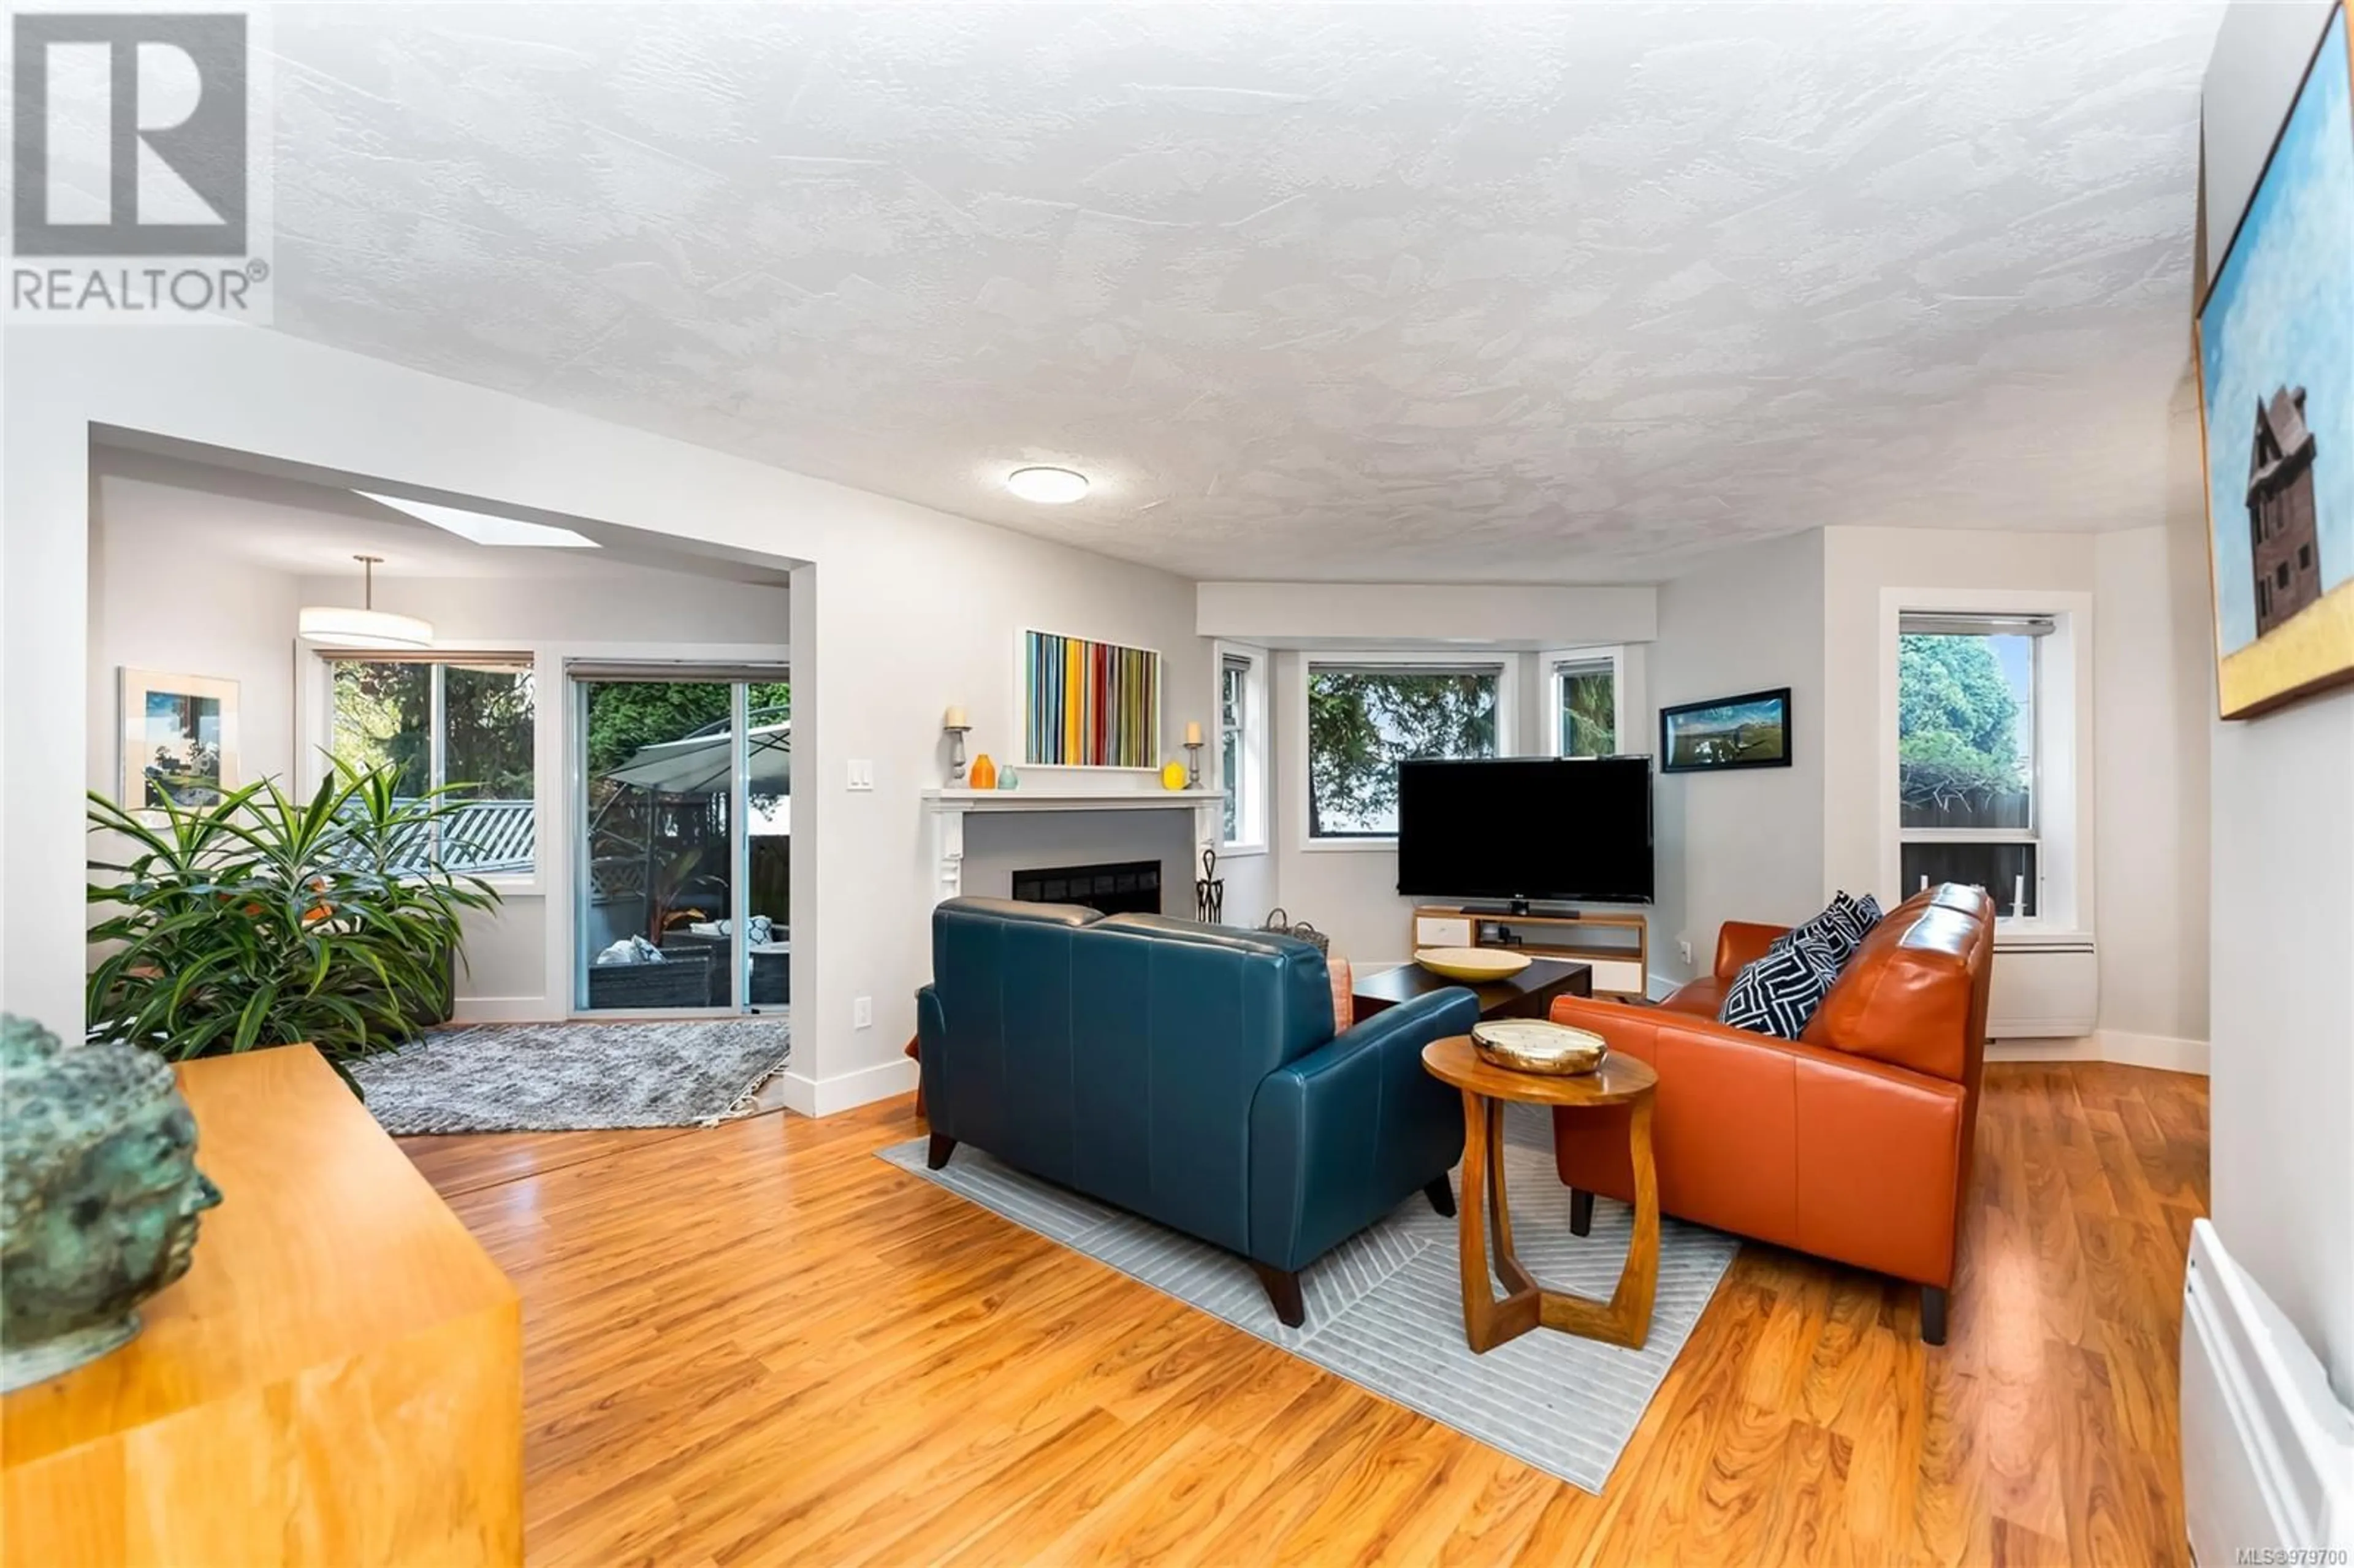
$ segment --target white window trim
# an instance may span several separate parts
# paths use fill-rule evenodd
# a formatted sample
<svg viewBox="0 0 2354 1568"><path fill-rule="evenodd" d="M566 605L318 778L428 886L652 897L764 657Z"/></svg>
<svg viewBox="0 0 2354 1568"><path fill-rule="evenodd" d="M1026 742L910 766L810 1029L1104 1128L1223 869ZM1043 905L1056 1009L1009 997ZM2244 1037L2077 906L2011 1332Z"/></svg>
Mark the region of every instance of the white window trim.
<svg viewBox="0 0 2354 1568"><path fill-rule="evenodd" d="M1213 696L1222 736L1224 668L1230 658L1245 661L1251 667L1246 680L1245 719L1242 736L1243 767L1238 795L1238 818L1244 837L1217 844L1221 858L1263 855L1268 853L1272 815L1271 794L1272 680L1270 651L1255 645L1220 641L1213 642ZM1224 750L1222 738L1213 763L1215 782L1223 794L1228 781L1224 778ZM1220 812L1220 832L1225 820Z"/></svg>
<svg viewBox="0 0 2354 1568"><path fill-rule="evenodd" d="M1517 756L1519 705L1518 674L1526 655L1505 649L1474 650L1452 643L1424 650L1388 649L1366 651L1319 649L1299 652L1290 703L1297 723L1295 775L1299 784L1294 842L1302 853L1396 853L1395 835L1367 837L1314 837L1310 832L1312 820L1308 733L1309 686L1314 666L1392 666L1481 671L1492 669L1498 673L1497 757Z"/></svg>
<svg viewBox="0 0 2354 1568"><path fill-rule="evenodd" d="M1614 729L1619 756L1637 748L1628 747L1631 709L1628 689L1628 662L1624 644L1547 649L1539 654L1539 666L1544 683L1540 710L1547 756L1557 758L1563 756L1560 717L1562 673L1564 666L1589 664L1607 661L1612 668L1614 696Z"/></svg>
<svg viewBox="0 0 2354 1568"><path fill-rule="evenodd" d="M1903 614L1946 612L1996 615L2051 614L2056 630L2040 640L2033 786L2038 870L2037 916L2028 918L1999 917L2005 937L2089 936L2094 931L2093 730L2093 596L2086 593L2014 589L1890 588L1882 589L1878 644L1880 728L1876 792L1880 827L1879 893L1883 899L1902 899L1902 834L1898 789L1898 625ZM2015 842L2021 836L2008 831L1966 835Z"/></svg>

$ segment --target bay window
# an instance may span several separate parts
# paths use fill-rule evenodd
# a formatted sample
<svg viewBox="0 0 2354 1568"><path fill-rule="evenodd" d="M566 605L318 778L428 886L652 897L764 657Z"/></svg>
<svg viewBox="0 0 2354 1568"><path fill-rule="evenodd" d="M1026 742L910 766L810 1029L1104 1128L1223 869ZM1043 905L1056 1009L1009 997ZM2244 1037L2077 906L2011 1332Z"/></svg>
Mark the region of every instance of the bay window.
<svg viewBox="0 0 2354 1568"><path fill-rule="evenodd" d="M1553 655L1550 663L1554 756L1564 758L1612 757L1619 751L1618 718L1621 698L1621 662L1616 651Z"/></svg>
<svg viewBox="0 0 2354 1568"><path fill-rule="evenodd" d="M1310 841L1387 841L1396 832L1396 769L1407 758L1491 758L1502 754L1501 717L1508 710L1507 665L1495 662L1466 663L1370 659L1308 661L1306 670L1307 834Z"/></svg>
<svg viewBox="0 0 2354 1568"><path fill-rule="evenodd" d="M1218 781L1223 796L1219 847L1224 851L1248 851L1265 848L1268 713L1265 652L1221 646L1218 651L1219 685Z"/></svg>

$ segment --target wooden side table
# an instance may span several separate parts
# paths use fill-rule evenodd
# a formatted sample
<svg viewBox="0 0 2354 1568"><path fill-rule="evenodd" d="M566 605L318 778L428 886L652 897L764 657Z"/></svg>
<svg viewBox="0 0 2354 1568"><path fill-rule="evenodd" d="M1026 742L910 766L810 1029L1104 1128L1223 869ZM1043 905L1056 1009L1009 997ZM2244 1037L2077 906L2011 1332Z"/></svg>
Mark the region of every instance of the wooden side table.
<svg viewBox="0 0 2354 1568"><path fill-rule="evenodd" d="M1657 1282L1659 1216L1650 1135L1657 1073L1638 1057L1613 1053L1594 1074L1553 1077L1491 1066L1476 1054L1467 1035L1434 1041L1422 1053L1426 1070L1463 1093L1467 1135L1458 1215L1460 1260L1466 1337L1474 1351L1484 1352L1540 1325L1631 1348L1640 1348L1648 1338ZM1636 1191L1634 1228L1626 1264L1607 1304L1543 1288L1523 1268L1515 1255L1506 1193L1501 1114L1506 1100L1577 1110L1621 1105L1630 1106L1630 1152ZM1495 1272L1511 1292L1499 1299L1489 1275L1488 1230L1495 1234Z"/></svg>

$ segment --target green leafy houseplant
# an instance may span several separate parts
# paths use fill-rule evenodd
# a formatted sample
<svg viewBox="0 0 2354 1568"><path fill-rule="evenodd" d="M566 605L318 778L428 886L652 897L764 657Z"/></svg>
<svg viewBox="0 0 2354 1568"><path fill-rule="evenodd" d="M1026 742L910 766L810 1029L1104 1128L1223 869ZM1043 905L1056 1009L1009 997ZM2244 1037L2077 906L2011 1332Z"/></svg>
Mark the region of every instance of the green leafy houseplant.
<svg viewBox="0 0 2354 1568"><path fill-rule="evenodd" d="M144 1045L175 1060L307 1040L334 1064L395 1045L446 1017L452 965L460 960L460 912L493 906L499 895L478 877L449 872L438 852L465 805L444 788L413 799L396 794L396 768L360 769L333 758L333 770L306 802L266 780L227 793L214 802L134 812L92 791L88 812L91 831L121 861L91 859L88 900L104 911L88 938L103 954L87 980L87 1013L93 1033Z"/></svg>

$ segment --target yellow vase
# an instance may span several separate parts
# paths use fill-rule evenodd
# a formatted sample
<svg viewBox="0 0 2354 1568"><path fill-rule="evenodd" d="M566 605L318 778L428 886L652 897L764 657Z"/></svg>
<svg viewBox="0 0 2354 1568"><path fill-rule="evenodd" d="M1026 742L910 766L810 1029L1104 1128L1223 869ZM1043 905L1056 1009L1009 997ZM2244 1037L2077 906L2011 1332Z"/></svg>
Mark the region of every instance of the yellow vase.
<svg viewBox="0 0 2354 1568"><path fill-rule="evenodd" d="M1162 767L1160 777L1165 789L1172 790L1182 790L1186 785L1186 769L1183 764L1172 760Z"/></svg>
<svg viewBox="0 0 2354 1568"><path fill-rule="evenodd" d="M990 757L983 753L976 756L969 770L969 784L971 789L981 790L994 789L997 780L997 768Z"/></svg>

